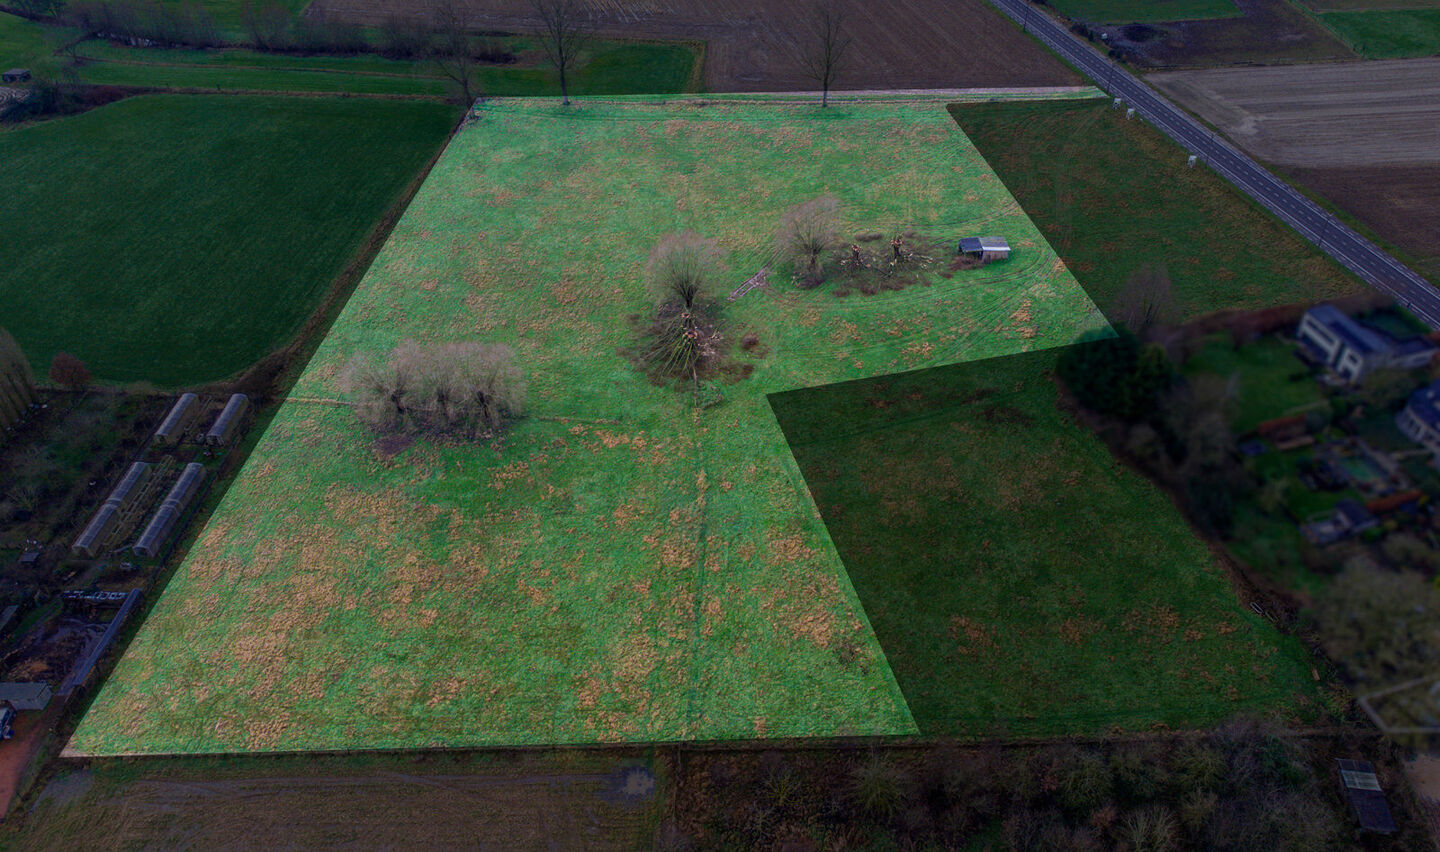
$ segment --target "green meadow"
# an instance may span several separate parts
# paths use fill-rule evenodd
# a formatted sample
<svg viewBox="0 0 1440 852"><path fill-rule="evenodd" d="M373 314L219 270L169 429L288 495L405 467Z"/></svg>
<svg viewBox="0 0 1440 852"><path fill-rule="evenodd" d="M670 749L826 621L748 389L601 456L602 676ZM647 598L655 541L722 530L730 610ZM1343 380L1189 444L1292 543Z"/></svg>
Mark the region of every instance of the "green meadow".
<svg viewBox="0 0 1440 852"><path fill-rule="evenodd" d="M490 101L451 142L70 741L73 754L259 751L917 733L916 721L769 405L771 393L1062 345L1105 321L938 100L839 100L823 111L811 102L717 97L701 101ZM404 340L504 342L528 376L530 415L489 444L377 442L347 407L343 372L354 357L381 354ZM691 394L649 382L625 354L649 305L642 268L660 236L688 228L719 240L729 272L717 292L733 369L715 406L696 408ZM918 275L902 290L837 297L830 288L800 289L772 258L773 233L784 209L829 192L841 198L844 234L912 232L943 247L962 234L1005 234L1016 252L1002 265ZM768 266L772 283L732 302L724 294Z"/></svg>

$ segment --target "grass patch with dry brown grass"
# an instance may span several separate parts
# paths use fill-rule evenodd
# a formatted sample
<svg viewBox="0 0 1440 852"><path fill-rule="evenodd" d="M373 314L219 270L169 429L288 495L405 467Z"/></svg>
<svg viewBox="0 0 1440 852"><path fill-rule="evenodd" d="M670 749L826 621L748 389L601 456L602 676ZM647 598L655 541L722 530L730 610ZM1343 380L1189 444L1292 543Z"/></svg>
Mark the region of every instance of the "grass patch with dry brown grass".
<svg viewBox="0 0 1440 852"><path fill-rule="evenodd" d="M528 376L531 416L499 440L481 445L419 440L407 447L378 444L344 407L290 401L279 412L70 744L79 753L252 751L913 733L911 716L766 402L767 393L1063 344L1104 321L937 100L901 99L830 106L720 98L705 103L504 101L486 104L446 151L292 392L296 398L336 398L344 365L357 353L385 353L401 339L506 343ZM829 191L843 199L847 232L912 227L921 233L1005 233L1016 250L1010 261L899 291L846 299L776 281L722 307L729 358L753 367L748 379L715 387L724 402L696 410L691 394L651 383L626 357L634 316L649 310L643 264L660 236L689 228L720 241L735 287L766 265L782 210Z"/></svg>

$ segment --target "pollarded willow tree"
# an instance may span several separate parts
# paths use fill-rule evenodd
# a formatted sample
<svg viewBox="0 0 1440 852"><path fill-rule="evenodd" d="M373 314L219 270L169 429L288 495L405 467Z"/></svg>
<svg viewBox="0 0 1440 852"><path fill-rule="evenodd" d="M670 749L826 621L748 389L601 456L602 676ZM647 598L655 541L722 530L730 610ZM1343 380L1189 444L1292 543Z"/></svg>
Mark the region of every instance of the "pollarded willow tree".
<svg viewBox="0 0 1440 852"><path fill-rule="evenodd" d="M645 271L656 303L654 318L647 328L643 359L652 370L667 377L688 379L698 388L702 369L719 356L718 308L708 295L722 268L724 254L716 240L703 237L692 230L663 236L652 251Z"/></svg>
<svg viewBox="0 0 1440 852"><path fill-rule="evenodd" d="M839 245L840 200L832 195L825 195L796 205L783 212L776 232L775 245L777 260L793 264L800 276L802 286L813 287L823 282L822 261L824 254Z"/></svg>
<svg viewBox="0 0 1440 852"><path fill-rule="evenodd" d="M356 398L356 414L369 427L382 433L439 434L473 440L492 437L522 413L525 399L525 386L510 346L469 342L433 344L404 341L383 358L356 357L345 374L347 388Z"/></svg>

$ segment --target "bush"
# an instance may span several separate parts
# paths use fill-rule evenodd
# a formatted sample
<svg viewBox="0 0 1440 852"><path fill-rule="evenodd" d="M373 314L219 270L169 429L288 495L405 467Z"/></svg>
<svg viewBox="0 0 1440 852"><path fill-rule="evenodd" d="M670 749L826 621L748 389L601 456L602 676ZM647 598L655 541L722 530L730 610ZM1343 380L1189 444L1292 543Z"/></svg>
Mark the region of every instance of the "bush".
<svg viewBox="0 0 1440 852"><path fill-rule="evenodd" d="M1074 816L1087 815L1110 800L1113 788L1111 772L1104 758L1092 751L1078 751L1064 759L1059 769L1059 781L1058 792L1060 801L1066 812Z"/></svg>
<svg viewBox="0 0 1440 852"><path fill-rule="evenodd" d="M382 362L359 358L352 362L345 379L348 390L356 396L356 413L367 426L382 433L440 433L471 439L490 437L521 414L526 391L509 346L466 343L420 345L408 340L400 344Z"/></svg>
<svg viewBox="0 0 1440 852"><path fill-rule="evenodd" d="M59 352L53 358L49 370L49 377L52 383L74 392L84 391L90 385L92 378L90 371L80 359L66 352Z"/></svg>
<svg viewBox="0 0 1440 852"><path fill-rule="evenodd" d="M1126 816L1122 822L1118 833L1133 852L1167 852L1176 848L1178 841L1178 832L1174 815L1168 809L1158 805L1150 805L1133 812Z"/></svg>
<svg viewBox="0 0 1440 852"><path fill-rule="evenodd" d="M380 52L389 59L418 59L427 55L430 43L430 33L421 22L413 18L403 17L391 12L380 32Z"/></svg>
<svg viewBox="0 0 1440 852"><path fill-rule="evenodd" d="M841 203L834 195L826 195L793 206L783 213L775 237L776 261L791 264L801 273L802 286L813 287L823 282L821 262L824 253L839 243L838 227Z"/></svg>
<svg viewBox="0 0 1440 852"><path fill-rule="evenodd" d="M1057 362L1057 373L1079 403L1095 412L1134 422L1153 415L1160 394L1171 386L1173 370L1163 348L1156 345L1143 346L1133 334L1122 327L1112 336L1090 333L1063 351Z"/></svg>
<svg viewBox="0 0 1440 852"><path fill-rule="evenodd" d="M851 783L851 792L857 806L868 815L888 821L895 818L906 805L912 793L912 780L906 772L887 760L877 755L857 765L852 772Z"/></svg>

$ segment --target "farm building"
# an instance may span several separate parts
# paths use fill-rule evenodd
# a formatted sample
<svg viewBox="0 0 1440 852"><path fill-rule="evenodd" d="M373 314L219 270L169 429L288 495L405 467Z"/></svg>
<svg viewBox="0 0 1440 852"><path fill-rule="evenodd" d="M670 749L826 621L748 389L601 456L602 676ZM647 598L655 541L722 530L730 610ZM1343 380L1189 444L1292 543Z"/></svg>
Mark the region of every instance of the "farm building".
<svg viewBox="0 0 1440 852"><path fill-rule="evenodd" d="M957 253L975 258L984 263L1008 259L1010 252L1010 247L1003 237L987 236L988 237L962 238L959 242Z"/></svg>
<svg viewBox="0 0 1440 852"><path fill-rule="evenodd" d="M1397 830L1372 764L1364 761L1337 759L1342 789L1360 825L1361 830L1388 834Z"/></svg>
<svg viewBox="0 0 1440 852"><path fill-rule="evenodd" d="M52 689L48 683L23 683L11 682L9 683L0 683L0 701L7 702L16 710L42 710L47 706L52 696Z"/></svg>
<svg viewBox="0 0 1440 852"><path fill-rule="evenodd" d="M244 394L236 393L231 396L226 405L205 437L205 443L212 445L221 445L230 443L234 436L248 408L248 399Z"/></svg>
<svg viewBox="0 0 1440 852"><path fill-rule="evenodd" d="M0 82L9 83L17 83L29 81L32 75L28 69L16 68L12 68L0 74Z"/></svg>
<svg viewBox="0 0 1440 852"><path fill-rule="evenodd" d="M197 396L193 393L185 393L178 398L154 434L155 442L164 445L172 445L182 440L199 409Z"/></svg>
<svg viewBox="0 0 1440 852"><path fill-rule="evenodd" d="M1295 335L1304 353L1350 385L1357 384L1375 369L1414 369L1428 365L1437 351L1436 345L1420 336L1399 340L1348 316L1332 305L1320 305L1309 310L1303 315Z"/></svg>
<svg viewBox="0 0 1440 852"><path fill-rule="evenodd" d="M157 557L163 553L165 544L169 539L177 522L199 489L204 477L204 466L197 463L191 463L186 466L160 506L152 517L134 546L135 554L144 557Z"/></svg>
<svg viewBox="0 0 1440 852"><path fill-rule="evenodd" d="M92 518L82 533L72 545L72 553L88 558L98 557L111 534L120 525L127 509L142 492L152 472L151 466L144 462L134 462Z"/></svg>

